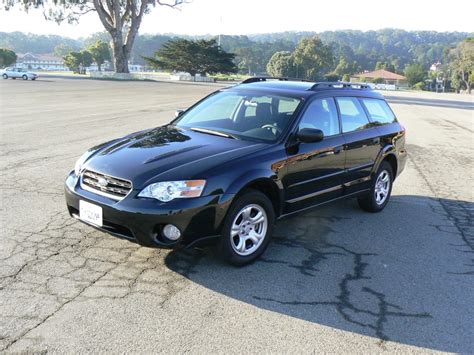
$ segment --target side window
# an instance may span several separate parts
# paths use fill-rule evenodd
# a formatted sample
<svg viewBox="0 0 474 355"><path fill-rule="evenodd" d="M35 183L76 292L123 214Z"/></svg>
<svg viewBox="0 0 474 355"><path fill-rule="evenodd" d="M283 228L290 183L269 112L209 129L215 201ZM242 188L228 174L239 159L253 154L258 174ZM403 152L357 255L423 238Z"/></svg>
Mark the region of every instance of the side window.
<svg viewBox="0 0 474 355"><path fill-rule="evenodd" d="M339 108L341 116L342 126L343 133L345 133L364 129L369 127L370 125L369 121L360 103L356 98L350 97L339 97L336 98Z"/></svg>
<svg viewBox="0 0 474 355"><path fill-rule="evenodd" d="M384 100L376 99L371 99L363 98L362 101L368 112L372 121L379 124L386 124L395 122L395 116L392 111Z"/></svg>
<svg viewBox="0 0 474 355"><path fill-rule="evenodd" d="M299 125L299 129L308 128L313 128L322 130L325 136L330 136L338 134L340 131L337 110L333 98L326 98L324 99L317 99L311 102L305 111Z"/></svg>

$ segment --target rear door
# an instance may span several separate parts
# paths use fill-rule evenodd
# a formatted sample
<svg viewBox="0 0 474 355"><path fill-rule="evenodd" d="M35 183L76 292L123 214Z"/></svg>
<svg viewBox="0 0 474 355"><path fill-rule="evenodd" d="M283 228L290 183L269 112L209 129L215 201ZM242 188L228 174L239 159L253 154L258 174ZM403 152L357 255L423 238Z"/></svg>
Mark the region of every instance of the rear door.
<svg viewBox="0 0 474 355"><path fill-rule="evenodd" d="M379 133L375 126L371 124L363 107L357 97L337 97L336 100L341 119L342 131L344 137L345 143L346 158L345 167L346 172L343 178L343 183L347 194L370 187L371 172L381 148Z"/></svg>
<svg viewBox="0 0 474 355"><path fill-rule="evenodd" d="M344 173L344 153L343 149L344 139L340 133L340 127L336 105L332 97L319 98L309 102L298 124L298 129L309 128L322 129L325 138L320 142L310 143L300 143L288 149L287 173L283 181L286 197L285 213L289 213L342 196L342 177Z"/></svg>

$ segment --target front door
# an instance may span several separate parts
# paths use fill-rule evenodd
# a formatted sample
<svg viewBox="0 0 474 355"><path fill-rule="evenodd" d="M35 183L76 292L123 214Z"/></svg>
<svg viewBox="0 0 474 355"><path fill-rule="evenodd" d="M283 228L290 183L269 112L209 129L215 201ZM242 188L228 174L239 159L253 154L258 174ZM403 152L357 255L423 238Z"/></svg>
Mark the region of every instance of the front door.
<svg viewBox="0 0 474 355"><path fill-rule="evenodd" d="M291 213L329 200L341 196L342 192L342 177L344 172L345 156L343 148L344 140L340 132L340 128L337 110L333 97L312 100L305 110L299 123L298 129L309 128L315 128L323 131L325 137L322 141L314 143L300 143L291 145L288 150L287 173L283 181L286 190L284 213Z"/></svg>

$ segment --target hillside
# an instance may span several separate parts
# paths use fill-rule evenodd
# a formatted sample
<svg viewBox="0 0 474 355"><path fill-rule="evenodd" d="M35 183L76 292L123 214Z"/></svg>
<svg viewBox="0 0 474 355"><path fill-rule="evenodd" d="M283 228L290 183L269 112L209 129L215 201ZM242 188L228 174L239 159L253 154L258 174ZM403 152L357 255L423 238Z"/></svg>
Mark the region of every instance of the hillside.
<svg viewBox="0 0 474 355"><path fill-rule="evenodd" d="M242 72L257 73L265 72L268 61L273 54L278 51L293 51L298 42L303 38L317 35L326 43L330 44L333 48L335 59L334 67L338 64L342 58L359 70L373 70L378 62L382 62L394 71L401 72L407 64L415 62L421 63L425 67L429 67L433 62L444 61L447 50L473 34L458 32L413 31L407 31L396 29L384 29L364 32L352 30L328 31L319 33L313 32L289 32L231 36L225 35L221 36L221 43L224 50L236 53L236 63ZM98 33L86 38L82 38L77 40L56 35L40 35L18 32L7 33L0 31L0 48L9 48L18 53L54 53L55 47L61 44L68 46L72 49L77 50L93 42L98 38L108 41L108 35L104 33ZM155 35L146 34L138 36L136 40L132 55L132 62L144 65L143 56L150 56L168 40L177 37L185 37L172 34L159 34Z"/></svg>

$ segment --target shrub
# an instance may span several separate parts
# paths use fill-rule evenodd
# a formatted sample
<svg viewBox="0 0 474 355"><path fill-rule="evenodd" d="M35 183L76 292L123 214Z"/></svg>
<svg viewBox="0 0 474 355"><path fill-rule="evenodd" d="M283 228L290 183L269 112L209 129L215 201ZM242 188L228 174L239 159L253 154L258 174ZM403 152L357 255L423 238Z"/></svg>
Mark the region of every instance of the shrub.
<svg viewBox="0 0 474 355"><path fill-rule="evenodd" d="M416 83L414 86L413 84L413 89L418 90L424 90L425 86L425 83L423 82L420 82Z"/></svg>

